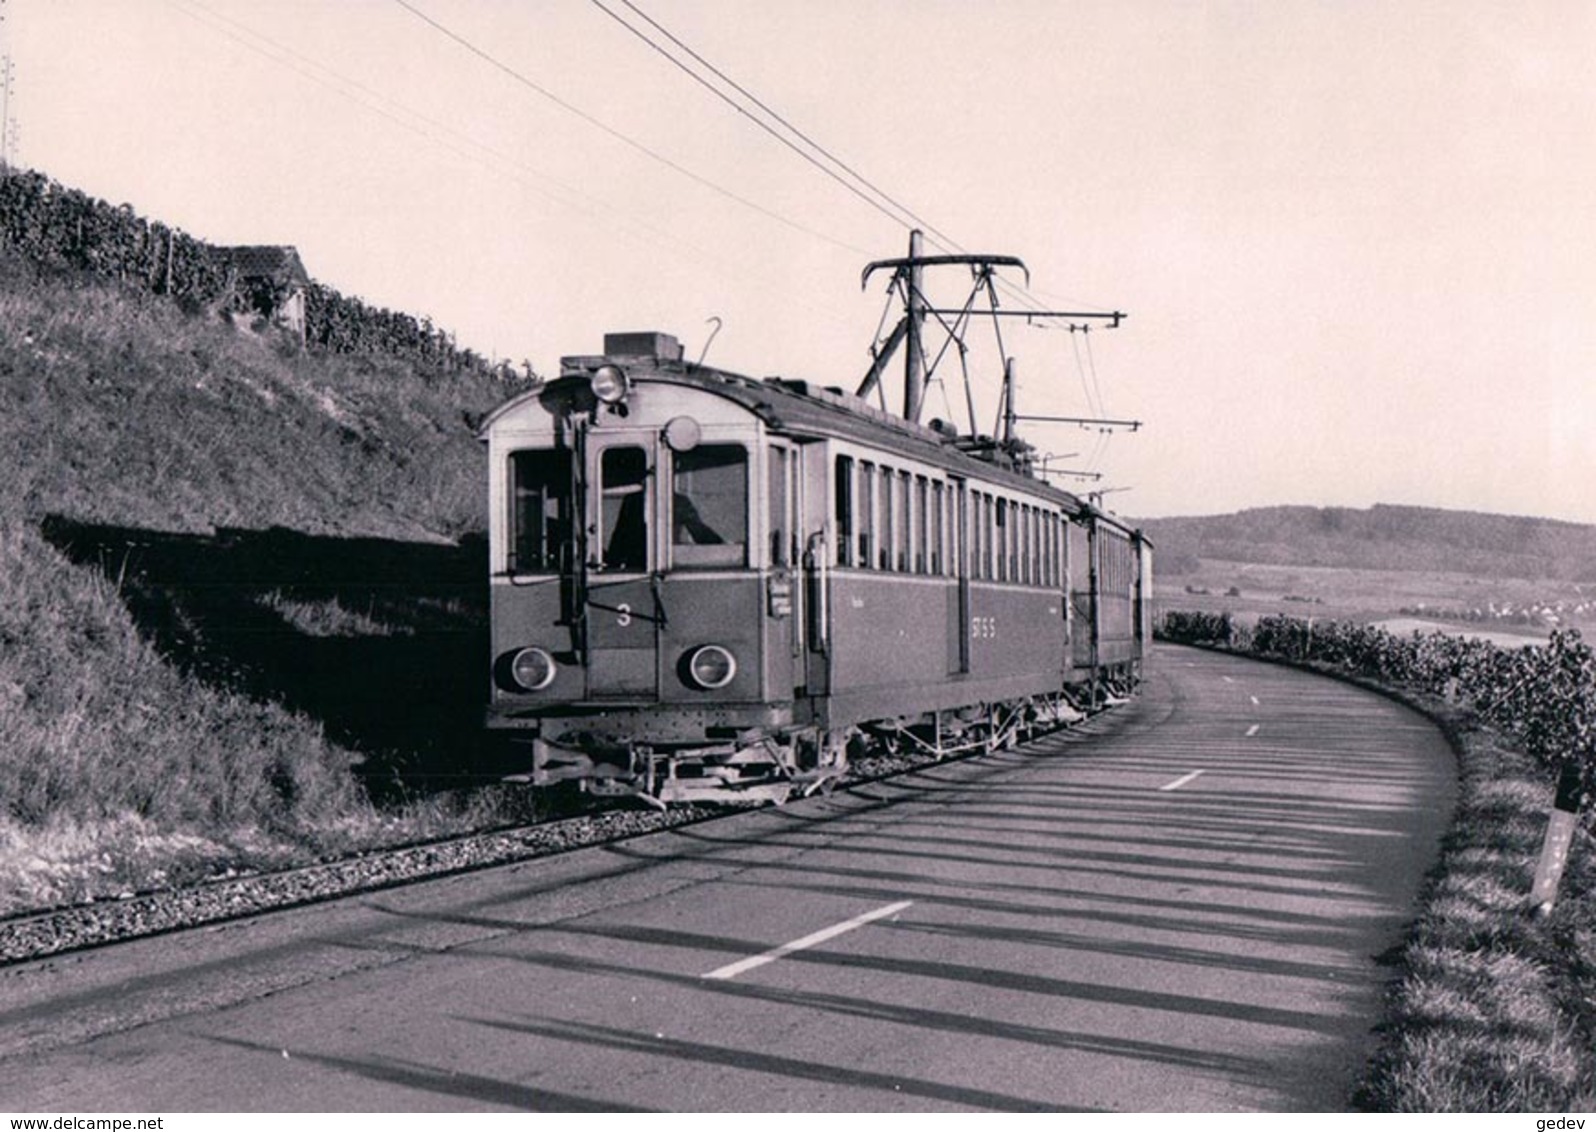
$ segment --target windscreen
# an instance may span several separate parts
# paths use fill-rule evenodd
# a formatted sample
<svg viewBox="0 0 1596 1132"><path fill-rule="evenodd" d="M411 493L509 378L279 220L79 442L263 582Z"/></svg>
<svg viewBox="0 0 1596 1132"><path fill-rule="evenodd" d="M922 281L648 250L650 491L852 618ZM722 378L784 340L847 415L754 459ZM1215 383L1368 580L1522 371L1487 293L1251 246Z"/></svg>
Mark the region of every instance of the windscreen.
<svg viewBox="0 0 1596 1132"><path fill-rule="evenodd" d="M748 516L748 489L747 454L743 446L734 444L703 444L688 451L673 453L673 496L672 500L673 562L677 567L740 566L747 564Z"/></svg>
<svg viewBox="0 0 1596 1132"><path fill-rule="evenodd" d="M515 572L557 573L569 558L567 547L572 532L572 455L570 449L533 449L514 452L511 457L512 495L512 536L510 542L510 569Z"/></svg>

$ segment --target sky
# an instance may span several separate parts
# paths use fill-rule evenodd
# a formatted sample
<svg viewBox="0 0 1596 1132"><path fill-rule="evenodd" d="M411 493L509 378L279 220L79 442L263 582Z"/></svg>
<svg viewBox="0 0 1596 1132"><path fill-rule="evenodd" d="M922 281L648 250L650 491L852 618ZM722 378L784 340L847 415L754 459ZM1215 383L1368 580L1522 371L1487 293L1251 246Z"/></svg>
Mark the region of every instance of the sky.
<svg viewBox="0 0 1596 1132"><path fill-rule="evenodd" d="M1005 272L1004 307L1127 312L1119 328L1004 323L1001 350L988 330L970 338L971 382L983 431L991 431L1003 355L1014 357L1021 413L1141 421L1137 431L1032 422L1022 431L1057 467L1101 476L1059 482L1137 518L1222 513L1253 506L1407 504L1596 522L1596 9L1592 0L1104 0L0 0L0 43L13 65L6 149L13 162L217 244L294 244L316 279L375 305L428 317L478 352L556 374L560 355L599 352L606 330L664 330L719 368L856 388L887 305L884 276L859 285L865 263L906 254L910 226L928 231L928 250L1020 256L1030 273ZM966 422L964 383L952 352L928 393L928 414ZM669 35L845 165L844 173L674 45ZM929 280L937 302L962 303L969 274L944 268ZM624 24L677 52L675 64Z"/></svg>

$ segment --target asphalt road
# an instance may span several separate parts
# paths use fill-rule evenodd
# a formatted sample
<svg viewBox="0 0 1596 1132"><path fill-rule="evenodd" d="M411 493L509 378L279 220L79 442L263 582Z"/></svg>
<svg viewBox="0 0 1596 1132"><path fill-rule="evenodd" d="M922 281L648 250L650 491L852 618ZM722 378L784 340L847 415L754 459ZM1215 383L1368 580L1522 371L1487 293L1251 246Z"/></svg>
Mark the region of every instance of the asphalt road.
<svg viewBox="0 0 1596 1132"><path fill-rule="evenodd" d="M1384 699L1324 678L1192 650L1161 648L1145 693L1130 706L1019 751L939 766L898 781L606 848L0 971L0 1110L20 1113L332 1110L1341 1110L1370 1050L1388 968L1377 958L1398 943L1451 808L1455 764L1441 736L1423 719Z"/></svg>

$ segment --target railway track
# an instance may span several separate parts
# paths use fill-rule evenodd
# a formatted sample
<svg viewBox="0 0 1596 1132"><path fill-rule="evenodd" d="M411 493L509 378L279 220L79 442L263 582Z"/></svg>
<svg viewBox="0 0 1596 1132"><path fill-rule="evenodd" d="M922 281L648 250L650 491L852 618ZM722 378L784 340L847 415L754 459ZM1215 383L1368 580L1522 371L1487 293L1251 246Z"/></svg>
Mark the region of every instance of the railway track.
<svg viewBox="0 0 1596 1132"><path fill-rule="evenodd" d="M726 812L702 807L685 807L667 812L612 810L506 829L408 845L277 871L238 875L183 888L154 891L14 916L0 922L0 965L15 964L67 952L274 911L574 850L704 820Z"/></svg>
<svg viewBox="0 0 1596 1132"><path fill-rule="evenodd" d="M0 968L66 953L385 889L397 886L559 854L714 819L739 810L725 806L687 805L666 810L607 809L515 827L395 847L277 871L239 874L186 887L158 890L0 918ZM869 756L856 762L843 785L871 782L939 761L924 752ZM955 754L942 761L971 756Z"/></svg>

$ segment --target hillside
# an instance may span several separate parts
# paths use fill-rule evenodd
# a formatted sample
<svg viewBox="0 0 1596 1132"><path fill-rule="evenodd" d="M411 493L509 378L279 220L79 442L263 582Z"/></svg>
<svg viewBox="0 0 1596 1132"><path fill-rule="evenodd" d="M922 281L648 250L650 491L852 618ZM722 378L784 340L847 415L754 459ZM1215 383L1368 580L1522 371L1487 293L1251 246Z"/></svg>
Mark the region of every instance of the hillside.
<svg viewBox="0 0 1596 1132"><path fill-rule="evenodd" d="M1596 527L1551 520L1378 504L1370 509L1273 507L1214 516L1153 519L1140 522L1155 544L1155 593L1161 610L1193 609L1247 615L1286 613L1385 622L1396 630L1448 626L1537 636L1553 625L1586 625L1596 618Z"/></svg>
<svg viewBox="0 0 1596 1132"><path fill-rule="evenodd" d="M485 587L483 457L471 423L512 391L484 368L445 367L371 351L330 354L248 321L0 249L0 910L111 893L225 865L298 859L465 819L440 792L467 765L476 721Z"/></svg>
<svg viewBox="0 0 1596 1132"><path fill-rule="evenodd" d="M1485 577L1596 583L1596 527L1543 519L1405 506L1376 505L1370 509L1286 507L1252 509L1226 515L1155 519L1142 522L1158 548L1160 571L1175 575L1190 570L1198 559L1275 565L1370 570L1470 573Z"/></svg>

